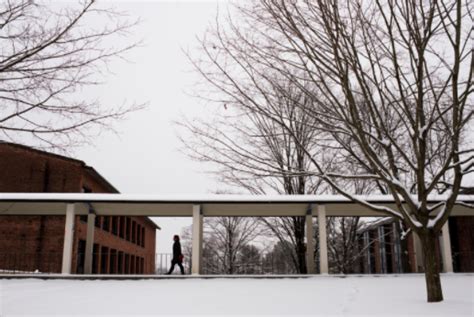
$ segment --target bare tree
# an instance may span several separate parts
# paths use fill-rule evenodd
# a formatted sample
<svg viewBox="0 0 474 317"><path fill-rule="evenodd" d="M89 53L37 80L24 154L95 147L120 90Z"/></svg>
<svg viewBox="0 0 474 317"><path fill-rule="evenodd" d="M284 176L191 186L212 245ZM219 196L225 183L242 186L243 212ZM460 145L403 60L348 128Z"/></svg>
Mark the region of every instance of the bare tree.
<svg viewBox="0 0 474 317"><path fill-rule="evenodd" d="M205 47L215 72L205 71L203 76L224 95L238 101L250 111L262 114L287 130L297 144L301 142L292 131L290 121L277 114L261 95L255 95L251 91L268 90L269 85L285 93L281 80L274 80L276 74L300 89L310 101L304 103L295 98L293 103L314 119L315 127L331 136L322 148L331 149L331 164L325 164L321 157L300 146L312 164L314 173L339 193L366 207L401 220L420 237L423 248L428 302L443 301L435 244L442 227L446 222L457 200L463 176L474 171L474 150L466 139L465 132L473 116L473 70L472 29L473 7L468 1L408 1L376 0L371 2L326 0L293 2L274 0L264 0L238 8L243 17L236 23L230 23L229 29L234 41L225 41L231 50L222 48L217 41ZM370 202L354 193L350 184L363 180L381 192L392 195L397 208L391 208ZM349 156L359 167L350 171L342 164ZM429 196L447 188L446 194L433 202ZM217 39L222 38L223 30L217 28ZM245 90L250 84L254 90Z"/></svg>
<svg viewBox="0 0 474 317"><path fill-rule="evenodd" d="M317 174L340 193L364 206L402 220L420 237L423 246L428 302L437 302L443 299L435 246L440 230L447 220L457 199L463 176L473 171L473 151L463 139L463 134L472 118L473 66L472 35L472 5L462 1L377 1L362 3L358 1L324 1L291 3L283 1L264 0L250 10L244 9L248 18L257 23L256 30L262 30L260 36L269 40L271 45L255 45L259 56L265 55L268 66L293 80L293 72L288 72L288 65L303 71L313 84L312 90L306 89L307 85L300 85L301 89L307 92L317 106L308 110L343 149L352 148L351 152L341 150L363 162L368 169L365 173L330 173L309 153ZM338 179L364 179L380 182L394 198L397 208L390 208L369 202L348 192L336 183ZM446 195L438 198L438 202L432 203L428 197L447 183L451 186Z"/></svg>
<svg viewBox="0 0 474 317"><path fill-rule="evenodd" d="M259 223L255 218L245 217L218 217L214 218L206 218L204 222L206 239L204 244L203 255L205 249L209 254L209 259L213 262L209 263L218 269L215 273L234 274L237 272L238 258L242 251L247 247L248 243L255 239L259 233Z"/></svg>
<svg viewBox="0 0 474 317"><path fill-rule="evenodd" d="M71 3L54 5L40 1L26 0L14 1L8 0L0 2L0 44L2 48L0 52L0 99L2 104L0 114L0 139L33 143L38 146L60 148L86 140L96 128L105 127L113 120L120 119L129 112L140 109L141 105L104 106L95 100L85 100L81 95L83 87L99 84L100 77L111 58L121 58L125 52L136 46L136 42L131 43L124 38L137 21L130 21L120 12L99 7L94 0L87 0ZM106 23L102 26L93 26L100 20Z"/></svg>

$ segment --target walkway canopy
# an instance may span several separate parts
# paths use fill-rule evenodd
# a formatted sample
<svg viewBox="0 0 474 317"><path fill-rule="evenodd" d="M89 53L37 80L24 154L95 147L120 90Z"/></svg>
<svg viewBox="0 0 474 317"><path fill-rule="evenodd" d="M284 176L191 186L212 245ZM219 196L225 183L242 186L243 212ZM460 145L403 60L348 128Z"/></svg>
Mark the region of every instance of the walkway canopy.
<svg viewBox="0 0 474 317"><path fill-rule="evenodd" d="M2 193L0 197L0 215L66 215L62 272L68 275L71 271L72 246L74 227L74 216L79 215L88 215L88 229L86 247L85 272L90 273L92 265L94 226L96 216L125 216L180 217L193 217L193 239L192 272L197 275L201 270L202 228L203 216L244 216L261 217L284 216L306 216L307 254L308 271L314 274L314 250L312 217L318 216L320 262L320 273L328 273L326 223L326 216L386 216L386 214L369 209L342 196L332 195L280 195L276 196L258 195L141 195L119 194L12 193ZM474 195L460 195L451 216L474 216L474 210L466 205L474 203ZM445 271L452 271L449 228L446 224L443 228L443 258ZM396 209L392 195L358 196L363 200ZM428 200L433 203L446 200L446 196L433 196Z"/></svg>

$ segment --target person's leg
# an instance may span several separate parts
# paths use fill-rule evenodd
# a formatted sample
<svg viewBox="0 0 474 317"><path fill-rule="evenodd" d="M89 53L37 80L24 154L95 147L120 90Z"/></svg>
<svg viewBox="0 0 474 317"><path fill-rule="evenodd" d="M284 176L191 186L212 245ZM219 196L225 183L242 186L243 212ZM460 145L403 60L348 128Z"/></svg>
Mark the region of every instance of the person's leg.
<svg viewBox="0 0 474 317"><path fill-rule="evenodd" d="M184 275L185 274L183 264L182 266L182 262L178 262L178 265L180 269L182 275Z"/></svg>
<svg viewBox="0 0 474 317"><path fill-rule="evenodd" d="M174 270L176 262L172 260L171 262L171 266L170 269L167 274L169 275L172 274L172 273Z"/></svg>

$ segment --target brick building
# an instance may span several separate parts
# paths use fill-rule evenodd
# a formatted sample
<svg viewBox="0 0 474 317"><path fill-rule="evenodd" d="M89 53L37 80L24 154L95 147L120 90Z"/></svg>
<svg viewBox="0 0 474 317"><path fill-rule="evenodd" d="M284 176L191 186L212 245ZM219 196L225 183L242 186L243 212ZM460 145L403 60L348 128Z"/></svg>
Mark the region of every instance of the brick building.
<svg viewBox="0 0 474 317"><path fill-rule="evenodd" d="M81 192L104 193L118 193L117 189L113 186L93 168L81 161L11 143L0 143L0 192L29 192L76 193ZM155 274L155 237L158 226L147 217L103 216L97 216L95 221L92 272L104 274ZM34 271L60 273L61 269L65 222L65 216L0 216L0 270L16 270L29 272ZM73 249L72 272L83 273L86 234L87 228L87 216L76 216Z"/></svg>
<svg viewBox="0 0 474 317"><path fill-rule="evenodd" d="M421 244L418 238L412 233L408 233L404 239L402 239L402 232L399 223L390 218L382 218L359 231L359 250L361 255L360 261L356 266L355 271L362 273L406 273L423 272L423 261ZM457 217L450 217L448 221L450 240L451 244L453 268L454 272L474 272L474 217L466 216L461 216ZM443 264L441 260L441 235L437 247L437 253L439 261L439 267L443 270Z"/></svg>

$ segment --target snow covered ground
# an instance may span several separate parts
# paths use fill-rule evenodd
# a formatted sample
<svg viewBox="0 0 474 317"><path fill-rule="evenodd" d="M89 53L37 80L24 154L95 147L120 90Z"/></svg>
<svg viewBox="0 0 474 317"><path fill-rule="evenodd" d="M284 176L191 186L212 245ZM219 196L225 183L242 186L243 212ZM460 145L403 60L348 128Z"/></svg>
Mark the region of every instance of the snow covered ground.
<svg viewBox="0 0 474 317"><path fill-rule="evenodd" d="M0 279L0 316L21 315L75 315L85 316L96 315L125 316L148 315L264 315L300 315L307 314L323 316L474 316L474 274L457 274L443 275L442 279L445 301L441 303L431 304L426 303L424 276L418 274L397 276L351 276L347 277L321 276L293 279L253 279L249 278L233 279L226 278L208 279L111 280L52 280L30 279Z"/></svg>

